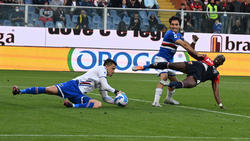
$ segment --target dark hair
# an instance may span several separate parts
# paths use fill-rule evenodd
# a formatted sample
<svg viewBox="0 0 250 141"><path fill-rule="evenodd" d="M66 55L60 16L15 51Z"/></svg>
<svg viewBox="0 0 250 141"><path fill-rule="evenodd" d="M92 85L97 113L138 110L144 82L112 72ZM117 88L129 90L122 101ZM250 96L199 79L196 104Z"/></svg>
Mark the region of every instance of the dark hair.
<svg viewBox="0 0 250 141"><path fill-rule="evenodd" d="M172 16L169 20L170 25L173 20L178 20L180 25L181 23L181 19L180 18L176 16Z"/></svg>
<svg viewBox="0 0 250 141"><path fill-rule="evenodd" d="M116 67L117 65L117 64L114 60L110 59L107 59L105 60L103 65L105 66L105 65L109 66L113 64L115 64Z"/></svg>

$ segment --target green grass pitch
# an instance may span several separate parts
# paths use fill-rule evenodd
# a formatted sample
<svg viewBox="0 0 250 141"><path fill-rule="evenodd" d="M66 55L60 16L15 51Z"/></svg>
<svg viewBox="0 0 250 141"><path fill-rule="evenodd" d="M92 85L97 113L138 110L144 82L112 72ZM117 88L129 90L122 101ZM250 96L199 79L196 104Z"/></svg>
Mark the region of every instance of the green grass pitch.
<svg viewBox="0 0 250 141"><path fill-rule="evenodd" d="M129 99L129 105L124 108L109 104L103 103L102 109L79 109L67 108L63 106L63 100L56 96L42 95L20 95L14 96L11 94L12 86L15 84L21 88L25 88L35 86L48 86L67 81L77 76L83 74L78 72L53 72L31 71L8 71L2 70L0 73L0 141L25 141L29 140L40 141L45 141L93 140L108 141L113 140L117 141L136 140L140 141L159 140L199 141L202 140L250 140L250 77L237 77L221 76L220 87L221 98L226 109L224 110L219 109L214 99L210 82L203 83L192 89L177 89L174 98L180 102L181 106L164 105L160 108L152 107L151 103L154 97L154 90L159 78L155 75L147 74L115 74L108 80L110 85L115 88L126 92ZM102 99L96 90L88 94L90 97L100 100ZM160 102L162 103L167 93L165 88ZM179 80L184 79L185 75L178 75Z"/></svg>

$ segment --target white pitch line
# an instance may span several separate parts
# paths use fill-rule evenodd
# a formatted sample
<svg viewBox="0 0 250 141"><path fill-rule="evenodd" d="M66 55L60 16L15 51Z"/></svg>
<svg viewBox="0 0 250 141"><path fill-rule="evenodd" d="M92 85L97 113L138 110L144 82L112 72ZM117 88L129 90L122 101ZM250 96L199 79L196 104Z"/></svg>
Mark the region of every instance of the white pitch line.
<svg viewBox="0 0 250 141"><path fill-rule="evenodd" d="M223 112L210 110L202 108L191 107L189 106L181 106L175 105L175 107L183 108L192 110L196 110L206 112L221 114L231 116L242 117L250 119L250 116L237 114ZM130 100L141 102L148 103L152 103L152 101L149 101L140 99L128 98ZM92 93L89 93L87 94L99 95L101 94Z"/></svg>
<svg viewBox="0 0 250 141"><path fill-rule="evenodd" d="M230 137L201 137L183 136L155 136L131 135L87 135L83 134L73 135L67 134L69 135L57 134L23 134L0 134L0 137L100 137L117 138L158 138L175 139L190 139L211 140L215 139L226 140L250 140L250 138Z"/></svg>

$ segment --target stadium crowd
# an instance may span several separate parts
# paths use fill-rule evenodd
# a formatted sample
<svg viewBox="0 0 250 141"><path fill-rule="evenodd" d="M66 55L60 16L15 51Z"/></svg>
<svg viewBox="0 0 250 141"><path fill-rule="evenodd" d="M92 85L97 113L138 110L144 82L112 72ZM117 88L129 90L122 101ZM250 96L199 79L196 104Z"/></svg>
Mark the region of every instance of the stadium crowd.
<svg viewBox="0 0 250 141"><path fill-rule="evenodd" d="M210 33L225 33L240 34L249 33L250 27L248 23L249 23L250 15L236 15L228 14L228 12L239 12L250 13L250 3L245 0L186 0L181 3L181 8L178 10L197 11L206 11L206 12L202 14L185 12L184 21L185 19L184 25L185 29L183 30L188 31L190 31ZM215 12L224 12L219 14ZM180 16L180 12L176 15Z"/></svg>
<svg viewBox="0 0 250 141"><path fill-rule="evenodd" d="M107 26L108 29L127 30L133 30L154 31L158 30L162 31L166 31L166 26L161 22L157 12L140 10L124 10L127 8L143 8L158 9L159 7L157 0L0 0L0 3L32 4L41 5L47 5L46 7L29 6L28 23L25 23L29 26L42 27L62 27L82 29L103 29L103 10L95 7L109 7L122 8L122 10L114 10L108 9ZM231 15L226 12L243 12L250 13L250 6L247 1L237 0L184 0L179 10L187 10L184 14L184 31L211 33L225 33L242 34L250 32L249 19L250 15ZM24 6L17 6L10 8L0 5L0 25L5 25L24 26ZM76 8L54 7L55 6L81 6ZM208 11L202 13L188 12L190 11ZM224 12L219 15L215 12ZM180 12L176 14L180 17ZM48 5L53 5L52 8ZM86 8L91 7L93 8Z"/></svg>

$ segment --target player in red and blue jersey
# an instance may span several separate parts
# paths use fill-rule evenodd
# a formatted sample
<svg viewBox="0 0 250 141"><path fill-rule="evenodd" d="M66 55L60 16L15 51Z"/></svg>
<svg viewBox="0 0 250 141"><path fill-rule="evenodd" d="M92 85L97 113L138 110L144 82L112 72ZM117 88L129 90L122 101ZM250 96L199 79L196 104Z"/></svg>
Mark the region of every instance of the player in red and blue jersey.
<svg viewBox="0 0 250 141"><path fill-rule="evenodd" d="M205 55L199 54L193 49L195 45L193 42L191 45L186 41L184 39L180 32L179 34L180 25L181 21L179 17L174 16L169 19L170 27L171 28L165 35L159 51L155 56L154 62L156 63L161 62L173 62L173 59L179 45L181 46L188 51L190 55L196 58L203 56ZM157 86L155 90L155 97L152 106L161 107L159 101L162 94L163 88L167 82L168 77L171 81L178 81L176 77L176 76L175 72L167 69L163 69L165 70L158 70L160 78L161 79ZM169 88L167 96L164 102L164 103L169 104L179 104L179 102L174 100L172 97L174 93L175 92L173 88Z"/></svg>
<svg viewBox="0 0 250 141"><path fill-rule="evenodd" d="M225 58L223 55L218 55L213 61L208 57L200 58L196 61L180 62L173 63L167 62L161 62L152 64L145 66L137 66L137 70L143 70L147 68L166 69L171 69L175 70L180 71L187 74L187 78L182 81L173 81L168 84L168 87L173 88L192 88L196 86L201 82L206 82L204 81L211 80L212 82L212 86L216 102L223 110L223 106L222 103L220 99L219 88L219 82L220 76L218 70L217 72L217 67L224 64Z"/></svg>

